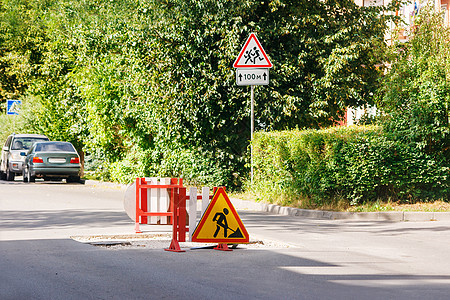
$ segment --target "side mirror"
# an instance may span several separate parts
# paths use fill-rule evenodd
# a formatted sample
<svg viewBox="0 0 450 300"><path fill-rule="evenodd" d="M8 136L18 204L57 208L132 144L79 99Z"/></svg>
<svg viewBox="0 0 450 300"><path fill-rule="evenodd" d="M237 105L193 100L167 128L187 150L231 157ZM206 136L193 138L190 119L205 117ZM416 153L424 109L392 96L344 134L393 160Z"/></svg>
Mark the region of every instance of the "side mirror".
<svg viewBox="0 0 450 300"><path fill-rule="evenodd" d="M9 151L9 148L6 146L4 146L3 149L3 151Z"/></svg>
<svg viewBox="0 0 450 300"><path fill-rule="evenodd" d="M20 152L20 156L27 156L27 153L25 152Z"/></svg>

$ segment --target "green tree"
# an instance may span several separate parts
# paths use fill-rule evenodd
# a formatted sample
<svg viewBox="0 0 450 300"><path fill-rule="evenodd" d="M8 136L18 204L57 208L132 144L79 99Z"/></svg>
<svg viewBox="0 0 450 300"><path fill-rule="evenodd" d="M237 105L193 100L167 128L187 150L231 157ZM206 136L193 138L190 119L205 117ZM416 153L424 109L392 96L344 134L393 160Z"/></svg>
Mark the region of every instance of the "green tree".
<svg viewBox="0 0 450 300"><path fill-rule="evenodd" d="M222 162L232 162L231 166L242 166L242 154L246 152L249 136L249 90L236 86L232 64L249 33L256 32L275 67L270 70L271 82L268 87L258 88L256 94L257 129L271 130L298 127L316 127L328 125L339 119L347 106L359 105L373 101L372 97L378 86L378 80L382 70L375 67L383 61L385 18L377 8L362 8L349 1L180 1L160 2L158 20L153 28L162 39L156 39L164 53L157 57L164 58L158 70L162 98L159 106L168 136L184 145L192 145Z"/></svg>
<svg viewBox="0 0 450 300"><path fill-rule="evenodd" d="M232 185L237 184L246 171L244 166L249 137L249 89L236 86L232 64L249 33L256 32L275 67L270 71L271 85L256 90L256 113L258 130L324 126L333 123L341 117L345 107L371 102L381 71L374 66L383 60L384 34L386 19L379 8L359 8L351 0L303 1L279 0L266 1L190 0L120 0L116 1L46 0L3 1L0 39L2 64L10 69L8 77L0 77L3 90L10 89L8 81L19 84L18 96L28 94L35 116L31 125L55 139L64 139L72 142L106 165L112 165L114 179L124 180L130 176L155 174L173 176L184 176L195 182ZM27 67L12 62L11 57L22 57ZM133 168L122 168L125 162L136 165L139 171L130 172ZM15 40L30 43L15 44ZM15 26L19 16L23 19Z"/></svg>
<svg viewBox="0 0 450 300"><path fill-rule="evenodd" d="M385 78L379 105L386 115L385 127L387 131L392 133L395 137L405 143L414 143L418 149L423 150L430 154L444 154L448 159L449 143L449 114L448 105L450 101L450 29L443 25L442 14L434 12L433 8L428 7L426 11L422 10L420 17L417 21L417 28L411 40L404 44L396 44L393 63L390 71Z"/></svg>
<svg viewBox="0 0 450 300"><path fill-rule="evenodd" d="M411 198L428 198L428 194L438 195L448 200L448 191L450 184L450 139L449 116L450 88L450 28L443 25L443 19L441 14L434 11L433 6L422 10L417 22L417 27L411 40L404 44L398 43L394 49L392 67L384 80L379 106L384 112L383 128L390 138L400 144L402 150L408 158L405 162L406 166L401 183Z"/></svg>
<svg viewBox="0 0 450 300"><path fill-rule="evenodd" d="M44 49L43 46L46 39L46 31L40 19L41 14L45 12L50 6L52 1L5 0L0 2L0 98L3 102L7 99L16 99L23 95L27 89L39 73L39 67Z"/></svg>

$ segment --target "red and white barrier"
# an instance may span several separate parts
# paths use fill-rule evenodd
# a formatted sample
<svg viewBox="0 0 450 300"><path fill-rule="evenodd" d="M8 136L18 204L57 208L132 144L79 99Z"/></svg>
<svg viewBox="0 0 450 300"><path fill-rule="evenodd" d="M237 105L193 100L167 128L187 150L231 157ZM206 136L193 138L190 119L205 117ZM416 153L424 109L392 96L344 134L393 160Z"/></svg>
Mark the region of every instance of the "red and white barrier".
<svg viewBox="0 0 450 300"><path fill-rule="evenodd" d="M143 212L153 212L157 213L162 212L168 212L169 210L170 201L169 190L165 188L144 188L139 194L139 200L135 202L137 207ZM156 177L149 178L140 178L139 183L141 190L143 185L150 185L167 186L171 184L171 178L163 178L159 179ZM150 216L150 217L140 214L141 218L138 223L143 224L157 224L161 225L170 224L167 216ZM137 193L135 197L138 197Z"/></svg>
<svg viewBox="0 0 450 300"><path fill-rule="evenodd" d="M190 187L188 199L189 201L188 208L189 206L189 241L192 241L192 236L197 224L206 210L213 195L210 195L210 191L209 187L202 187L202 194L197 194L197 187ZM200 218L197 220L197 214L198 208L197 201L201 199L201 211Z"/></svg>
<svg viewBox="0 0 450 300"><path fill-rule="evenodd" d="M151 179L141 178L136 178L136 202L135 233L142 233L138 224L156 224L159 222L166 222L173 225L173 236L171 244L167 251L184 252L179 246L179 242L185 242L186 238L186 189L183 185L182 179L173 178L159 182ZM170 205L165 207L167 201L166 197L159 197L166 194L170 195Z"/></svg>
<svg viewBox="0 0 450 300"><path fill-rule="evenodd" d="M183 252L180 248L178 242L186 242L186 232L189 231L189 241L191 241L193 233L197 225L208 206L212 196L208 187L202 187L201 194L197 194L197 187L190 187L188 196L185 189L182 178L165 178L159 179L155 177L150 178L136 178L136 183L135 188L136 196L135 233L142 233L139 224L146 224L173 225L173 236L171 244L168 251ZM186 227L186 207L188 207L189 219ZM197 213L200 209L200 218L197 218ZM200 205L197 200L201 200Z"/></svg>

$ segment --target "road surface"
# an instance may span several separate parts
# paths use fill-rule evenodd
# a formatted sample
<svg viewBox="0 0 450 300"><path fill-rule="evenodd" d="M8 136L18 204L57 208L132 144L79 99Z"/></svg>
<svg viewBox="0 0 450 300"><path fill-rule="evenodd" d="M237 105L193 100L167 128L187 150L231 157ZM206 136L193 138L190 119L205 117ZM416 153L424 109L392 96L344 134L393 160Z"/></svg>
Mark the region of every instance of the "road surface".
<svg viewBox="0 0 450 300"><path fill-rule="evenodd" d="M115 186L70 184L62 182L38 182L34 184L0 181L0 299L308 299L448 299L450 294L450 222L391 222L319 220L267 214L249 211L238 211L252 241L260 241L265 244L242 246L231 252L187 248L185 253L166 252L162 249L170 245L167 240L149 241L116 247L100 247L74 240L73 237L87 237L133 235L134 225L123 210L123 198L125 190ZM170 226L145 226L145 234L171 232Z"/></svg>

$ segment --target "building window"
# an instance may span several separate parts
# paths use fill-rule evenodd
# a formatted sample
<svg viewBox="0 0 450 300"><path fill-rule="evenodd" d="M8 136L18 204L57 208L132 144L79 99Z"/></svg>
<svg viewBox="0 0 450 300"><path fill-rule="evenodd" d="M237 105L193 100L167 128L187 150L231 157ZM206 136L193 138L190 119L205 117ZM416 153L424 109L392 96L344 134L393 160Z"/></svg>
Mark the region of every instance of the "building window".
<svg viewBox="0 0 450 300"><path fill-rule="evenodd" d="M363 5L364 7L379 6L383 6L384 4L384 0L363 0Z"/></svg>

